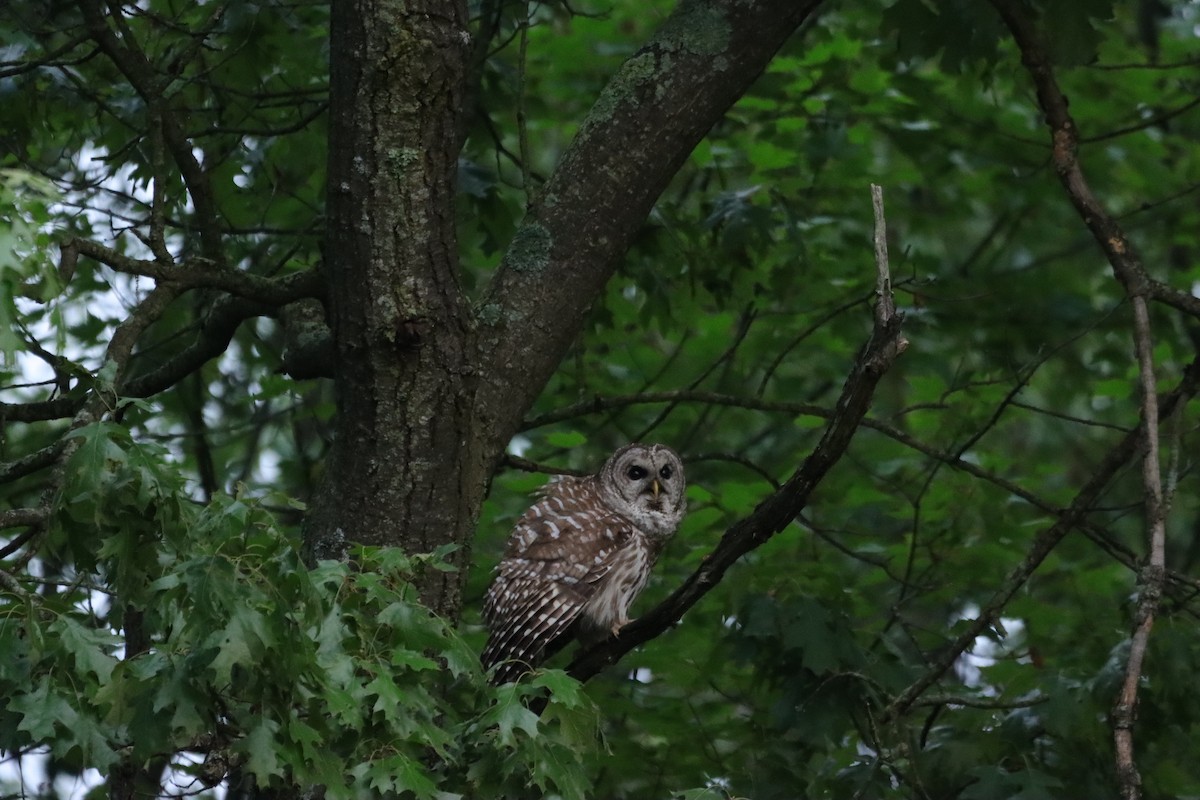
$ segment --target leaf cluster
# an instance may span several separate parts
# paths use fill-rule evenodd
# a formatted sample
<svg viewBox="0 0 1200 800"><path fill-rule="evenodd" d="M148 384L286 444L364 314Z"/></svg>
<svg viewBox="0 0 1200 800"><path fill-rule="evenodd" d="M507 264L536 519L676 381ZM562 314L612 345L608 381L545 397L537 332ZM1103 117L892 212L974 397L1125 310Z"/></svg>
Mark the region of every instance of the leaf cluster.
<svg viewBox="0 0 1200 800"><path fill-rule="evenodd" d="M0 748L12 753L47 748L61 771L147 769L173 761L175 784L190 792L247 775L260 787L322 785L331 798L400 792L426 798L521 792L512 771L523 773L545 791L579 791L581 754L596 746L595 711L570 678L549 672L532 685L494 690L484 682L476 652L446 623L417 602L411 580L418 569L445 569L444 553L406 555L392 549L359 549L348 563L329 561L307 570L295 544L261 502L223 495L203 507L190 502L160 448L130 441L125 427L100 422L75 432L82 442L67 464L69 493L55 521L44 561L63 565L60 580L43 580L40 593L0 593L0 688L7 699L0 721ZM522 703L545 690L555 699L539 720Z"/></svg>

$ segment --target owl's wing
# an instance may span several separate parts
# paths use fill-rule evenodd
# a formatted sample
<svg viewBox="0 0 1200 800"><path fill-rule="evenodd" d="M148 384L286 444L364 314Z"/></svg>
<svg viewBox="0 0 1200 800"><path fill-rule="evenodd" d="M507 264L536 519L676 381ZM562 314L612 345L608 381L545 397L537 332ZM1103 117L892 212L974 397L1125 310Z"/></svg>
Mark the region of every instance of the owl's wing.
<svg viewBox="0 0 1200 800"><path fill-rule="evenodd" d="M550 491L519 520L509 540L507 551L485 601L484 613L491 635L482 657L485 669L500 663L494 679L498 684L513 680L543 660L546 650L573 625L604 576L612 569L615 555L632 535L631 523L588 499L569 491Z"/></svg>

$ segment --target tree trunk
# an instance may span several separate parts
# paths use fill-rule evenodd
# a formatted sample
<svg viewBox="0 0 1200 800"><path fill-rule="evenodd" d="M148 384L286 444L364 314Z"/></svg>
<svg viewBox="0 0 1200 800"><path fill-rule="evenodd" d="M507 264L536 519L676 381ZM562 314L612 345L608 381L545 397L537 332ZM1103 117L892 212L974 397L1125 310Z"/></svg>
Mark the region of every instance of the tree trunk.
<svg viewBox="0 0 1200 800"><path fill-rule="evenodd" d="M465 3L455 0L338 0L332 4L331 37L332 52L327 245L330 315L336 346L337 415L334 442L321 492L305 531L308 546L316 557L337 557L346 542L399 546L412 553L429 552L448 542L463 545L455 560L465 567L469 542L487 479L477 451L469 312L459 286L454 207L458 123L470 50ZM429 572L420 586L423 599L432 608L453 617L458 612L464 569L457 573Z"/></svg>

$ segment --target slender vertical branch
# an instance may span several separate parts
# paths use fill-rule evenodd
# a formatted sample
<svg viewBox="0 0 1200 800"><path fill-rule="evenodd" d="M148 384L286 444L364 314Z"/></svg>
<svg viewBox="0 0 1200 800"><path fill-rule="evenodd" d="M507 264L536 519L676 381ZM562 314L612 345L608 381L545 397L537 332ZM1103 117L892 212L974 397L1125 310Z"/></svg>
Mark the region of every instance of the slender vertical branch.
<svg viewBox="0 0 1200 800"><path fill-rule="evenodd" d="M1134 314L1134 336L1140 378L1144 449L1142 465L1145 517L1148 545L1148 558L1139 575L1140 588L1135 620L1123 682L1111 715L1115 748L1116 769L1122 797L1128 800L1141 798L1141 778L1134 755L1133 729L1136 718L1137 696L1150 635L1163 590L1165 567L1165 507L1160 464L1158 427L1159 413L1153 365L1152 338L1147 304L1144 297L1136 296L1132 298Z"/></svg>
<svg viewBox="0 0 1200 800"><path fill-rule="evenodd" d="M530 24L530 7L527 0L523 6L521 20L519 24L520 33L519 44L517 100L517 125L522 178L522 190L525 195L527 209L532 201L531 171L526 98L526 75L528 44L528 32Z"/></svg>
<svg viewBox="0 0 1200 800"><path fill-rule="evenodd" d="M152 182L152 196L149 232L146 240L157 261L164 265L173 265L174 261L166 245L165 236L166 223L165 218L166 186L167 179L166 175L163 138L163 123L161 103L157 100L149 105L148 120L153 177Z"/></svg>
<svg viewBox="0 0 1200 800"><path fill-rule="evenodd" d="M1141 387L1144 501L1149 555L1139 577L1140 590L1137 611L1123 683L1111 715L1115 748L1115 764L1121 795L1128 800L1138 800L1142 796L1140 776L1133 753L1133 727L1136 715L1137 691L1141 678L1148 642L1164 584L1165 507L1159 458L1158 431L1159 414L1153 369L1151 332L1146 297L1165 300L1173 294L1151 278L1121 226L1092 191L1080 164L1078 128L1070 113L1068 103L1057 82L1047 50L1028 9L1015 0L991 0L1021 50L1022 60L1032 79L1052 137L1052 162L1067 195L1109 262L1113 272L1131 300L1134 317L1134 335Z"/></svg>
<svg viewBox="0 0 1200 800"><path fill-rule="evenodd" d="M1003 609L1050 553L1071 529L1085 526L1087 516L1093 509L1105 489L1120 469L1136 456L1142 439L1140 430L1130 432L1101 460L1091 478L1077 493L1069 506L1055 514L1055 522L1038 533L1023 560L1012 570L989 600L983 603L978 616L948 645L940 649L923 676L898 695L889 705L882 718L890 720L906 712L926 690L938 681L999 616ZM1163 413L1169 415L1184 404L1200 390L1200 358L1188 366L1178 386L1162 400Z"/></svg>
<svg viewBox="0 0 1200 800"><path fill-rule="evenodd" d="M890 268L888 259L886 221L884 210L883 189L880 185L870 184L874 219L874 251L877 273L876 297L877 301L875 312L877 321L883 322L895 314L895 303L891 288Z"/></svg>

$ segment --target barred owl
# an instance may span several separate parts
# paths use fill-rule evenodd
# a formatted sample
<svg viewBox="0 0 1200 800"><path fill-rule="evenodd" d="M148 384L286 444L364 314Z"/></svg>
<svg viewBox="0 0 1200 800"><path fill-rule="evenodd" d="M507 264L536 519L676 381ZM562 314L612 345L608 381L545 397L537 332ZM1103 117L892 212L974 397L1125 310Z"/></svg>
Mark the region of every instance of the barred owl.
<svg viewBox="0 0 1200 800"><path fill-rule="evenodd" d="M585 478L565 477L546 485L539 500L517 521L485 601L484 614L490 635L481 659L486 670L498 664L493 680L497 685L515 680L575 638L586 643L603 639L628 623L627 609L646 584L651 569L667 540L673 535L685 512L685 486L683 466L676 452L663 445L631 444L615 452L597 474Z"/></svg>

